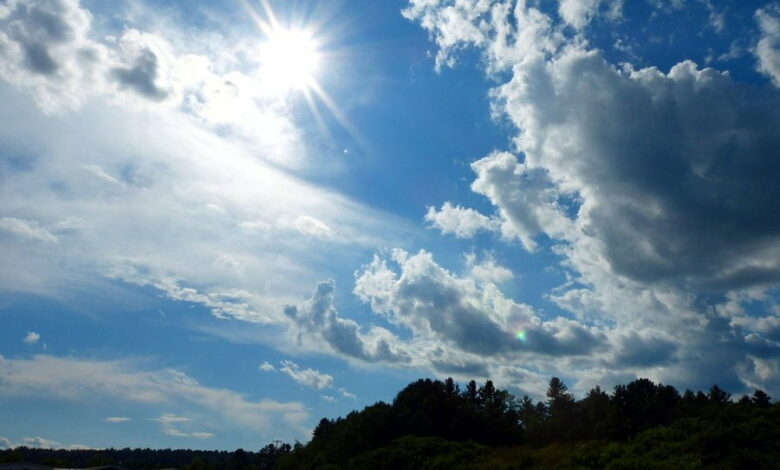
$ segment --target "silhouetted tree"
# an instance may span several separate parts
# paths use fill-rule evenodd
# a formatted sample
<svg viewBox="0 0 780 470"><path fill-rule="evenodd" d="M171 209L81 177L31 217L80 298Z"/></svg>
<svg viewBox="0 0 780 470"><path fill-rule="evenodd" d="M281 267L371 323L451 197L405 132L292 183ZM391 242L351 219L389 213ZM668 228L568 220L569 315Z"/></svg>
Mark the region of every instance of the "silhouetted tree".
<svg viewBox="0 0 780 470"><path fill-rule="evenodd" d="M475 381L471 379L468 383L463 393L464 398L473 406L479 406L479 398L478 387Z"/></svg>
<svg viewBox="0 0 780 470"><path fill-rule="evenodd" d="M754 405L760 408L769 408L771 405L771 398L765 391L758 389L754 391L751 401Z"/></svg>
<svg viewBox="0 0 780 470"><path fill-rule="evenodd" d="M709 402L716 405L722 405L728 403L732 394L726 392L716 385L713 385L710 389L708 396Z"/></svg>
<svg viewBox="0 0 780 470"><path fill-rule="evenodd" d="M575 415L575 403L574 396L567 391L568 387L557 377L551 377L546 394L548 398L547 403L547 408L548 416L545 437L547 439L571 440L575 437L577 430Z"/></svg>
<svg viewBox="0 0 780 470"><path fill-rule="evenodd" d="M577 434L578 438L602 439L609 437L610 423L610 419L613 414L610 399L608 394L598 386L590 390L579 404L580 420L579 418L580 428Z"/></svg>

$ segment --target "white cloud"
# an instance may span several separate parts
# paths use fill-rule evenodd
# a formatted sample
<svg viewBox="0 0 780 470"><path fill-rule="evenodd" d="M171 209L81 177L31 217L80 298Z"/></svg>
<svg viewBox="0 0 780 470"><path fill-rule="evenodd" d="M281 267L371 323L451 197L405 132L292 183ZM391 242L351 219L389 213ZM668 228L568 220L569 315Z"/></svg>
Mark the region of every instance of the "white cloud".
<svg viewBox="0 0 780 470"><path fill-rule="evenodd" d="M330 388L333 383L333 377L329 375L310 368L302 369L295 363L289 360L281 360L282 367L279 370L287 375L301 385L319 390Z"/></svg>
<svg viewBox="0 0 780 470"><path fill-rule="evenodd" d="M393 271L384 259L377 257L357 275L354 292L360 299L370 304L373 312L387 317L390 321L411 331L415 337L424 342L440 342L449 347L482 356L510 354L578 355L590 353L603 342L602 333L562 318L543 322L530 307L507 298L492 283L468 277L458 277L435 263L431 254L423 251L413 256L396 249L393 260L400 270ZM516 336L519 330L525 333L521 341Z"/></svg>
<svg viewBox="0 0 780 470"><path fill-rule="evenodd" d="M11 217L2 217L0 220L0 231L13 235L24 240L29 240L47 243L57 243L58 239L47 230L39 226L38 221L22 219Z"/></svg>
<svg viewBox="0 0 780 470"><path fill-rule="evenodd" d="M199 431L187 432L180 429L179 426L185 423L190 423L191 419L189 418L168 413L169 414L164 414L157 418L152 418L151 420L159 422L161 424L161 428L164 434L175 437L205 439L214 438L215 434L208 432Z"/></svg>
<svg viewBox="0 0 780 470"><path fill-rule="evenodd" d="M23 444L28 447L36 448L55 449L63 448L62 444L56 441L51 440L40 437L27 437L23 439Z"/></svg>
<svg viewBox="0 0 780 470"><path fill-rule="evenodd" d="M335 282L330 280L318 283L310 299L300 304L286 306L284 312L289 320L288 328L297 346L315 351L336 353L346 358L373 362L408 363L410 358L398 338L386 329L379 327L364 329L355 321L341 317L334 305Z"/></svg>
<svg viewBox="0 0 780 470"><path fill-rule="evenodd" d="M80 106L85 99L102 88L104 82L102 73L107 53L105 46L88 39L92 17L88 11L80 7L78 0L37 1L31 0L24 2L10 2L0 20L0 77L32 92L40 105L47 113Z"/></svg>
<svg viewBox="0 0 780 470"><path fill-rule="evenodd" d="M121 423L131 421L131 418L127 417L109 417L105 419L106 422L111 423Z"/></svg>
<svg viewBox="0 0 780 470"><path fill-rule="evenodd" d="M443 66L452 66L455 62L452 51L467 45L478 45L483 43L486 37L477 20L482 15L488 12L491 6L489 1L483 0L463 0L442 6L437 2L432 2L428 0L412 0L407 8L403 11L403 15L410 19L419 19L425 25L436 25L436 29L429 28L434 39L441 47L436 56L436 66L438 70Z"/></svg>
<svg viewBox="0 0 780 470"><path fill-rule="evenodd" d="M434 227L439 229L444 234L453 234L459 238L470 238L480 231L494 231L498 229L497 221L491 219L472 209L459 206L454 206L446 201L438 212L434 207L429 207L424 219Z"/></svg>
<svg viewBox="0 0 780 470"><path fill-rule="evenodd" d="M264 163L240 145L218 137L182 115L136 111L95 104L61 120L47 119L7 85L0 85L0 97L10 105L0 109L0 142L5 151L37 155L27 170L9 166L0 186L0 213L14 212L15 216L0 218L0 231L13 236L0 236L0 244L8 255L0 270L0 286L27 291L50 289L67 296L72 282L97 282L95 274L132 283L156 287L173 298L202 303L220 315L267 323L283 322L282 308L305 293L304 286L314 284L320 277L317 272L333 267L333 255L346 266L357 264L360 250L368 252L383 239L395 239L407 224L349 200L336 193L303 182ZM303 213L318 213L317 219L300 219L300 226L276 224L279 219ZM56 192L51 189L52 178L63 183ZM21 248L21 242L39 241L38 246ZM330 226L339 226L338 236L334 236Z"/></svg>
<svg viewBox="0 0 780 470"><path fill-rule="evenodd" d="M11 449L15 447L13 443L8 439L4 437L0 436L0 449Z"/></svg>
<svg viewBox="0 0 780 470"><path fill-rule="evenodd" d="M606 9L606 17L610 19L620 18L622 14L623 0L560 0L558 10L559 14L566 23L577 29L581 29L588 25L599 13L600 7L605 3Z"/></svg>
<svg viewBox="0 0 780 470"><path fill-rule="evenodd" d="M340 393L342 397L351 399L356 400L357 396L343 388L338 388L338 392Z"/></svg>
<svg viewBox="0 0 780 470"><path fill-rule="evenodd" d="M328 395L320 395L321 399L330 403L334 403L336 402L336 398L332 396Z"/></svg>
<svg viewBox="0 0 780 470"><path fill-rule="evenodd" d="M332 231L329 226L319 219L309 216L304 215L296 218L293 224L296 229L297 230L304 235L316 238L327 238L332 235Z"/></svg>
<svg viewBox="0 0 780 470"><path fill-rule="evenodd" d="M94 449L92 447L80 444L76 444L64 445L59 442L38 436L34 437L24 437L20 443L14 443L10 440L4 437L0 436L0 450L7 449L13 449L17 447L23 447L50 449L84 450Z"/></svg>
<svg viewBox="0 0 780 470"><path fill-rule="evenodd" d="M766 291L780 284L780 226L771 214L777 213L779 166L774 165L780 116L777 92L743 85L724 73L685 61L664 72L652 67L615 66L587 42L587 32L563 33L567 20L575 27L586 24L599 2L561 2L563 24L529 3L518 2L514 9L495 6L488 15L484 8L463 1L459 19L481 29L481 39L440 40L453 23L442 19L447 3L412 1L406 13L427 29L445 57L467 46L483 47L486 73L501 82L491 93L493 114L506 117L516 126L515 154L497 151L472 164L476 176L471 188L495 205L495 213L483 216L500 221L503 238L520 240L527 250L535 250L542 239L561 259L567 282L547 297L576 314L580 322L601 327L609 347L589 358L569 358L554 364L572 376L594 378L638 373L684 386L701 387L716 381L736 389L776 380L774 369L756 365L780 356L780 348L761 332L761 324L741 319L739 329L733 322L736 314L718 310L717 296L753 290ZM446 317L447 305L465 312L478 302L462 296L463 288L442 289L459 279L431 268L424 277L407 272L407 261L402 260L400 276L378 261L360 277L356 293L392 319L419 331L428 328L460 345L472 340L456 328L469 314ZM756 13L763 36L756 50L762 72L773 77L779 12L774 4ZM428 292L449 292L449 296L419 298L422 288L397 295L398 285L426 278ZM424 325L437 317L415 311L431 304L442 318L428 326ZM682 8L682 2L656 2L659 9ZM722 25L711 7L709 20L717 31ZM401 298L414 298L405 316ZM632 336L629 331L643 331L642 337ZM464 368L470 362L457 359Z"/></svg>
<svg viewBox="0 0 780 470"><path fill-rule="evenodd" d="M511 270L499 264L493 255L489 255L478 261L476 255L472 254L466 254L466 264L470 271L471 276L478 281L494 283L501 283L512 279L514 275Z"/></svg>
<svg viewBox="0 0 780 470"><path fill-rule="evenodd" d="M477 176L471 187L474 191L484 195L497 205L501 223L501 232L506 239L520 239L527 250L532 251L536 248L535 236L543 232L559 237L571 230L570 221L562 214L559 202L559 192L553 187L546 174L542 171L530 169L527 165L518 162L514 156L505 152L497 152L474 162L472 168Z"/></svg>
<svg viewBox="0 0 780 470"><path fill-rule="evenodd" d="M338 266L352 268L380 245L400 243L409 227L407 222L307 182L279 168L302 166L297 156L305 154L287 98L268 92L251 54L256 38L231 41L216 32L207 39L167 24L155 10L147 22L127 13L122 30L113 29L76 0L35 1L5 4L0 26L0 79L0 167L0 251L7 254L0 268L0 287L66 298L81 289L99 291L109 283L119 296L122 282L159 289L167 298L207 306L215 315L268 325L281 335L263 335L293 348L297 343L282 336L301 332L283 312L286 305L298 303L312 285ZM387 346L388 333L380 328L362 332L354 322L335 316L312 347L327 351L332 343L357 358L396 360L401 355ZM47 73L42 62L47 57L52 61Z"/></svg>
<svg viewBox="0 0 780 470"><path fill-rule="evenodd" d="M7 359L0 357L0 396L7 400L16 397L34 397L88 403L98 400L140 404L150 407L185 407L209 418L210 425L224 427L239 427L269 439L281 432L294 436L304 437L309 433L302 423L309 417L305 407L300 402L282 402L265 399L251 399L242 394L226 389L206 387L182 372L172 369L154 370L144 369L129 361L107 361L37 355L30 359ZM183 423L189 418L172 413L162 415L156 419L161 425Z"/></svg>
<svg viewBox="0 0 780 470"><path fill-rule="evenodd" d="M761 37L756 46L755 53L758 59L758 70L771 78L776 87L780 87L780 4L776 3L772 3L764 8L757 10L755 16L761 32Z"/></svg>
<svg viewBox="0 0 780 470"><path fill-rule="evenodd" d="M35 332L28 332L26 336L24 337L23 342L27 344L33 344L37 343L40 339L40 334L39 334Z"/></svg>
<svg viewBox="0 0 780 470"><path fill-rule="evenodd" d="M276 370L276 368L270 363L266 361L263 362L263 363L258 366L259 370L266 372L271 372Z"/></svg>
<svg viewBox="0 0 780 470"><path fill-rule="evenodd" d="M189 418L168 413L169 414L164 414L157 418L151 418L151 420L159 422L165 425L180 423L190 422L192 420Z"/></svg>

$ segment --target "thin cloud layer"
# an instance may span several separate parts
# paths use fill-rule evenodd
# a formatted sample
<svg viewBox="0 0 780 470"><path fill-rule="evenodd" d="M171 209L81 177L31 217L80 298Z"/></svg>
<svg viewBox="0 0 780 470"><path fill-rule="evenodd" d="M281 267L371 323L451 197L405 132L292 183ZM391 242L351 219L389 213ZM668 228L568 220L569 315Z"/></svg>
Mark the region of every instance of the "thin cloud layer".
<svg viewBox="0 0 780 470"><path fill-rule="evenodd" d="M99 400L107 400L113 403L132 403L155 407L172 407L183 402L199 413L211 417L211 424L218 428L238 426L248 431L270 439L278 429L284 429L291 434L306 436L308 432L304 425L309 413L300 402L280 402L266 399L252 400L234 391L204 386L188 375L173 369L155 370L145 369L127 361L105 361L37 355L30 359L7 359L0 357L0 394L6 398L19 397L37 397L43 399L56 399L77 402L95 402ZM175 426L179 423L189 422L190 418L167 413L156 419L166 434L179 433L196 438L208 438L204 431L196 430L186 432Z"/></svg>
<svg viewBox="0 0 780 470"><path fill-rule="evenodd" d="M0 283L9 289L65 297L74 284L99 285L105 278L157 288L173 299L202 304L220 316L264 323L284 324L283 306L300 298L332 264L322 246L348 260L356 246L368 253L399 231L384 227L385 220L400 228L404 223L326 189L307 183L277 167L295 166L303 147L284 98L265 91L256 63L239 70L234 58L245 51L224 48L206 49L199 42L182 40L184 33L171 29L164 33L129 26L110 37L97 40L91 13L76 0L9 2L0 17L3 62L0 68L0 98L6 105L0 111L0 182L0 246L8 256L0 273ZM180 50L181 44L192 44L193 50Z"/></svg>

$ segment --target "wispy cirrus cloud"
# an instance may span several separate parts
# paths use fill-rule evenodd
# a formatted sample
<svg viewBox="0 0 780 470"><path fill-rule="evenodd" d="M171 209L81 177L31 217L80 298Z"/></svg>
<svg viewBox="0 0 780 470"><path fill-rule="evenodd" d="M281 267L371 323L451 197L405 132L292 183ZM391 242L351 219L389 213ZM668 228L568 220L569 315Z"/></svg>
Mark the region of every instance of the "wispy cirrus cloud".
<svg viewBox="0 0 780 470"><path fill-rule="evenodd" d="M131 418L127 417L107 417L109 418L105 418L105 421L109 423L119 423L128 422L132 420Z"/></svg>
<svg viewBox="0 0 780 470"><path fill-rule="evenodd" d="M237 426L262 437L283 428L292 435L306 436L308 432L304 424L308 417L308 412L301 402L281 402L265 399L250 399L242 394L226 389L205 386L183 372L172 369L155 370L143 368L131 361L81 359L70 357L64 358L46 355L37 355L29 359L8 359L0 357L0 395L8 397L33 397L83 402L98 400L110 400L115 403L139 404L149 407L169 407L186 403L187 409L208 417L215 426ZM163 426L169 426L173 431L189 434L174 426L178 423L188 422L190 418L168 412L154 419ZM127 418L108 418L114 423L123 422ZM193 431L201 434L188 437L203 438L209 437L200 431Z"/></svg>
<svg viewBox="0 0 780 470"><path fill-rule="evenodd" d="M192 431L188 432L181 429L181 426L191 422L192 420L187 417L167 413L150 420L160 423L163 433L169 436L186 438L207 439L215 437L215 434L209 432L199 431Z"/></svg>

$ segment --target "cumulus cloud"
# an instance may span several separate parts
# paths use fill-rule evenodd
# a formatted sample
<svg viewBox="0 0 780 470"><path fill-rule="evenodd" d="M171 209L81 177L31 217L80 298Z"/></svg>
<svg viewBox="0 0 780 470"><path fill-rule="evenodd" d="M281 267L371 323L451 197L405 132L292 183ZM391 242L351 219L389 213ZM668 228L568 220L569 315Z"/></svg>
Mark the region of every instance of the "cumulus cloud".
<svg viewBox="0 0 780 470"><path fill-rule="evenodd" d="M0 250L7 255L0 267L0 284L5 289L67 297L77 290L128 283L155 288L171 299L203 305L222 318L233 318L269 326L275 333L288 327L291 318L283 313L284 306L296 303L337 264L351 270L379 245L395 244L410 227L407 222L300 179L279 168L300 166L301 144L286 98L266 89L264 79L243 41L228 41L217 32L206 42L195 33L179 30L164 21L142 23L129 14L121 31L102 21L77 0L33 1L3 3L0 27L0 177ZM315 347L330 348L358 359L395 361L408 359L392 345L394 336L381 328L360 329L356 322L336 316L330 317ZM291 344L282 335L269 334L269 342ZM294 336L309 327L289 327ZM48 116L54 112L66 114L66 118Z"/></svg>
<svg viewBox="0 0 780 470"><path fill-rule="evenodd" d="M410 19L419 19L424 25L428 25L435 40L441 47L436 56L436 66L438 70L443 66L452 66L455 62L453 51L468 45L481 45L486 39L486 35L477 20L490 9L490 2L483 0L470 0L440 3L427 0L412 0L407 8L403 11L403 15Z"/></svg>
<svg viewBox="0 0 780 470"><path fill-rule="evenodd" d="M520 241L526 250L538 250L541 242L561 258L568 281L547 297L576 315L576 325L608 325L609 354L598 359L621 370L644 369L658 379L702 386L716 378L737 388L758 382L773 383L773 369L762 366L768 358L780 356L780 349L758 330L765 325L716 308L723 299L736 292L768 291L780 284L780 226L774 214L780 212L775 151L779 146L780 96L772 89L760 89L737 82L728 74L684 60L667 71L608 63L604 53L588 44L586 31L571 33L565 27L583 28L605 5L595 1L559 2L559 19L541 10L535 2L518 2L515 8L458 2L459 8L443 3L412 0L406 14L427 30L445 58L470 45L482 48L486 72L501 82L491 92L493 113L508 118L517 129L512 152L495 152L475 162L472 189L492 202L496 211L483 217L499 220L502 238ZM755 13L762 33L756 52L761 71L774 78L778 8L773 4ZM397 316L393 290L373 288L360 294L377 310L393 312L394 320L417 324L427 315ZM433 331L462 343L468 340L445 315ZM399 283L379 262L366 273L381 276L372 285ZM459 37L447 34L460 21L480 30L480 35ZM410 310L426 304L457 305L465 303L421 298ZM705 3L712 28L723 28L715 10ZM680 2L656 2L659 9L686 7ZM598 361L577 363L596 374ZM602 368L604 375L624 372ZM641 328L642 337L627 333ZM573 359L560 367L575 367ZM756 315L773 317L768 310Z"/></svg>
<svg viewBox="0 0 780 470"><path fill-rule="evenodd" d="M489 255L478 261L476 254L470 253L466 255L466 265L469 269L471 275L475 280L484 282L499 283L507 281L514 277L512 271L504 266L500 265L493 255Z"/></svg>
<svg viewBox="0 0 780 470"><path fill-rule="evenodd" d="M100 87L103 81L101 72L106 53L105 47L89 38L92 17L90 13L79 5L78 0L32 1L10 2L6 7L5 14L0 19L0 56L3 60L0 65L0 77L32 91L43 109L49 112L60 109L77 107Z"/></svg>
<svg viewBox="0 0 780 470"><path fill-rule="evenodd" d="M39 334L35 332L28 332L26 336L24 337L23 342L27 344L33 344L37 343L40 339L40 334Z"/></svg>
<svg viewBox="0 0 780 470"><path fill-rule="evenodd" d="M280 371L284 373L301 385L319 390L332 387L333 382L333 377L329 375L310 368L302 369L295 363L289 360L282 360Z"/></svg>
<svg viewBox="0 0 780 470"><path fill-rule="evenodd" d="M398 266L398 272L391 269L386 261L378 256L357 275L354 292L360 299L368 303L374 312L385 316L394 323L410 330L417 337L439 340L454 348L481 355L495 355L518 351L550 355L577 355L592 352L603 340L601 333L564 318L542 321L530 306L517 303L507 298L491 283L478 283L472 278L457 277L434 262L432 255L424 251L411 255L401 250L395 250L392 261ZM522 330L522 338L517 336Z"/></svg>
<svg viewBox="0 0 780 470"><path fill-rule="evenodd" d="M269 88L267 77L252 60L246 60L247 48L239 38L224 39L218 35L206 43L197 33L187 35L162 18L158 24L132 24L134 15L127 13L124 20L131 22L121 30L97 31L93 30L93 14L78 0L31 0L5 4L0 22L0 78L30 92L39 107L48 114L72 111L94 101L105 101L132 108L178 110L225 134L239 136L248 144L256 144L258 150L275 149L266 158L286 167L299 166L298 132L288 114L286 97ZM137 6L135 13L145 8Z"/></svg>
<svg viewBox="0 0 780 470"><path fill-rule="evenodd" d="M561 236L570 230L570 222L564 215L559 199L559 193L552 186L545 172L538 170L531 170L512 155L505 152L497 152L474 162L472 168L477 176L471 187L474 191L486 196L498 206L501 222L501 232L507 239L519 239L530 252L536 248L535 235L544 232L554 236Z"/></svg>
<svg viewBox="0 0 780 470"><path fill-rule="evenodd" d="M528 248L534 248L530 236L541 233L593 249L616 273L644 281L663 280L686 280L717 285L721 288L773 281L779 269L772 261L777 248L778 226L765 215L776 211L773 194L776 165L770 164L778 115L776 94L755 94L722 73L683 61L666 74L656 69L619 69L607 63L599 51L578 46L567 48L549 59L540 54L519 61L510 80L493 91L496 102L522 132L516 141L523 158L500 152L475 163L474 190L488 197ZM576 231L568 230L567 215L574 219ZM645 109L641 116L632 115L632 109ZM574 205L564 204L570 196L576 197ZM739 159L726 159L727 153L740 155ZM759 176L757 167L769 172ZM437 26L422 22L429 29ZM724 256L712 257L714 251Z"/></svg>
<svg viewBox="0 0 780 470"><path fill-rule="evenodd" d="M386 329L375 327L366 332L361 331L360 325L355 321L341 317L334 304L335 282L331 280L319 283L309 300L299 305L288 305L283 311L290 321L290 328L297 340L298 346L304 346L319 342L329 350L350 358L373 362L402 363L411 359L396 336Z"/></svg>
<svg viewBox="0 0 780 470"><path fill-rule="evenodd" d="M613 360L615 365L622 368L641 367L662 365L673 359L673 356L677 349L676 343L668 339L660 337L643 337L634 332L622 336L617 342L618 346Z"/></svg>
<svg viewBox="0 0 780 470"><path fill-rule="evenodd" d="M592 21L597 16L602 5L606 8L605 16L612 19L621 18L624 0L560 0L558 8L559 15L566 23L577 29L582 29Z"/></svg>
<svg viewBox="0 0 780 470"><path fill-rule="evenodd" d="M453 234L459 238L470 238L480 231L493 231L497 229L497 225L495 221L472 209L455 206L446 201L438 211L433 207L429 207L424 219L434 227L438 229L444 234Z"/></svg>
<svg viewBox="0 0 780 470"><path fill-rule="evenodd" d="M266 372L272 372L276 370L276 368L270 363L266 361L263 362L263 363L258 366L259 370Z"/></svg>
<svg viewBox="0 0 780 470"><path fill-rule="evenodd" d="M120 49L124 55L131 58L130 64L125 67L116 67L111 70L111 75L120 85L152 101L160 101L166 98L170 92L162 83L162 69L165 67L160 64L162 55L161 51L153 46L153 36L146 35L137 30L129 30L124 33L120 41Z"/></svg>

